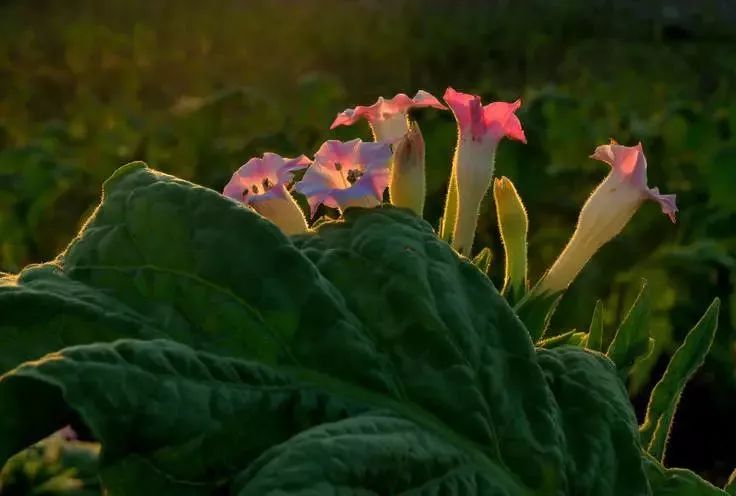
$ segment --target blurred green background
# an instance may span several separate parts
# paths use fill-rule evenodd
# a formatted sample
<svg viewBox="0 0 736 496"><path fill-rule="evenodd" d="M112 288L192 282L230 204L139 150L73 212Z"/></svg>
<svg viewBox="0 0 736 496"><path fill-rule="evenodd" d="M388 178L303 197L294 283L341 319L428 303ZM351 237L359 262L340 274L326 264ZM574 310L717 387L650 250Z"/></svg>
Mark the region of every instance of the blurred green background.
<svg viewBox="0 0 736 496"><path fill-rule="evenodd" d="M51 259L65 246L98 201L101 183L117 166L132 160L145 160L150 166L219 190L236 168L252 156L271 150L287 156L313 152L325 138L371 137L365 124L330 132L328 128L338 110L421 88L441 96L446 86L483 95L484 100L524 98L520 115L529 144L503 142L497 158L497 174L511 177L525 201L530 215L530 270L533 281L551 264L573 230L578 211L586 196L607 173L607 166L586 158L596 146L612 137L624 145L642 141L649 161L649 185L679 196L680 220L673 226L652 202L643 206L625 231L594 258L567 294L553 322L553 330L586 329L597 296L605 300L608 331L620 321L645 277L656 297L652 323L657 349L632 377L630 388L639 414L670 353L716 295L723 299L720 327L710 359L686 391L668 452L668 465L688 467L721 484L736 464L736 339L736 5L724 0L653 2L585 0L554 2L400 0L234 1L0 1L0 271L16 271L28 263ZM426 218L436 224L440 214L456 134L451 113L426 110L416 113L427 142L429 199ZM504 270L492 202L486 202L476 248L490 246L496 255L492 276L498 284Z"/></svg>

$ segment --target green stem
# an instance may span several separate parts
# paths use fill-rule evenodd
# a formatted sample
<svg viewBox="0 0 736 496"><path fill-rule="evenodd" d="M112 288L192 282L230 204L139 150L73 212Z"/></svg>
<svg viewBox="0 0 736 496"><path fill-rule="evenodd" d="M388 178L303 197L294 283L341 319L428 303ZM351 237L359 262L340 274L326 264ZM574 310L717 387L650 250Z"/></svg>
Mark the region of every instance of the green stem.
<svg viewBox="0 0 736 496"><path fill-rule="evenodd" d="M440 228L440 238L449 243L451 240L457 217L458 200L457 189L457 182L455 168L455 160L453 163L445 206L444 212Z"/></svg>

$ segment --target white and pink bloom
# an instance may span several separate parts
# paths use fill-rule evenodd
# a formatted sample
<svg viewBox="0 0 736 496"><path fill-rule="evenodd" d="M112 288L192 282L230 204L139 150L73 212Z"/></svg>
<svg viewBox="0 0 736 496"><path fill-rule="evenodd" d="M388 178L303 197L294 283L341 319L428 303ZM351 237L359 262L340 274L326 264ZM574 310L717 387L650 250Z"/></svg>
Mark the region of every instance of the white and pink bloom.
<svg viewBox="0 0 736 496"><path fill-rule="evenodd" d="M286 188L293 179L293 173L297 170L306 168L311 161L305 156L290 159L284 158L276 154L267 152L260 158L256 157L251 159L243 165L235 172L223 191L224 195L247 205L277 225L285 233L290 235L305 232L307 228L306 221L302 212Z"/></svg>
<svg viewBox="0 0 736 496"><path fill-rule="evenodd" d="M611 144L598 146L590 157L605 162L611 166L611 171L592 193L582 208L580 213L576 230L561 254L539 283L535 291L541 293L559 292L567 288L589 260L600 247L619 234L645 200L655 201L672 222L676 222L676 194L660 194L659 188L649 188L647 184L647 162L641 144L634 146L622 146L612 141Z"/></svg>
<svg viewBox="0 0 736 496"><path fill-rule="evenodd" d="M458 92L450 87L445 92L444 99L454 114L458 127L458 140L455 152L451 181L443 223L443 238L448 239L451 231L452 245L461 253L469 255L472 248L481 202L490 186L493 175L495 153L499 141L506 137L526 143L526 139L520 122L515 113L521 105L520 99L512 103L496 102L483 106L479 96Z"/></svg>
<svg viewBox="0 0 736 496"><path fill-rule="evenodd" d="M441 109L447 109L437 98L425 91L419 90L413 98L401 93L388 100L381 97L371 106L357 106L339 113L329 129L342 125L352 125L360 119L365 118L371 127L375 140L388 143L394 143L403 137L409 130L407 119L408 112L411 108L424 107L430 107Z"/></svg>
<svg viewBox="0 0 736 496"><path fill-rule="evenodd" d="M315 154L314 161L300 182L295 185L295 190L307 197L312 217L314 217L320 204L343 211L350 206L373 207L380 204L389 180L389 164L391 156L391 150L389 144L376 142L364 142L358 138L347 142L332 140L326 141Z"/></svg>

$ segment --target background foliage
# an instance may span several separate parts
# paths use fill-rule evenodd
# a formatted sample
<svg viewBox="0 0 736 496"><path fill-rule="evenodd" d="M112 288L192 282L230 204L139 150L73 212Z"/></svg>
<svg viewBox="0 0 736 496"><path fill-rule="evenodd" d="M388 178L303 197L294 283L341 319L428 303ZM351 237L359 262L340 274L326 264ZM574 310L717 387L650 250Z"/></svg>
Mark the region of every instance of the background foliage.
<svg viewBox="0 0 736 496"><path fill-rule="evenodd" d="M650 184L677 193L682 215L673 227L652 203L644 206L624 233L598 254L565 297L552 325L557 332L587 327L596 297L604 298L606 330L612 330L636 295L641 277L648 279L655 309L651 323L658 338L655 351L629 384L635 399L648 397L651 376L660 377L663 360L716 295L724 301L720 327L710 359L685 393L674 428L668 462L696 470L712 481L722 481L736 463L736 433L727 423L736 413L736 231L736 63L736 9L727 2L624 2L584 1L552 2L378 0L141 2L79 0L71 3L0 1L0 270L16 271L27 263L50 259L61 250L94 206L102 182L120 164L140 158L156 168L220 190L233 170L252 156L269 150L288 155L313 152L325 138L368 137L367 125L328 131L334 113L346 107L422 88L440 96L447 85L491 99L525 99L520 114L530 144L503 143L497 161L497 173L512 178L530 213L530 268L533 281L551 263L571 233L579 207L607 169L585 157L612 136L625 145L643 141L649 162ZM428 144L428 219L439 218L455 136L451 114L425 110L417 115ZM502 259L491 200L481 220L477 249L487 245ZM492 276L499 282L504 268L494 262Z"/></svg>

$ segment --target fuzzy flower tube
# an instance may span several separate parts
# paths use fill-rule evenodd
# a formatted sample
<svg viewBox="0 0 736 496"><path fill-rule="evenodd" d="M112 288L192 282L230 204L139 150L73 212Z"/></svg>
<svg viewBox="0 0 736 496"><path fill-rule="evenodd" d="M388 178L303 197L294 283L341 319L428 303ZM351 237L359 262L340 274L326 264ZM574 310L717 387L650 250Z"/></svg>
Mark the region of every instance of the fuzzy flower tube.
<svg viewBox="0 0 736 496"><path fill-rule="evenodd" d="M622 146L612 141L611 144L598 146L590 157L604 162L611 166L611 171L593 192L582 208L576 228L566 247L535 289L535 293L555 293L565 290L599 248L619 234L643 202L649 200L657 202L674 224L676 220L676 194L660 194L659 188L649 188L647 184L647 162L641 144L634 146Z"/></svg>
<svg viewBox="0 0 736 496"><path fill-rule="evenodd" d="M449 190L441 228L441 236L447 240L451 239L452 245L460 254L470 255L475 234L481 201L491 185L493 174L495 154L499 141L506 137L526 143L526 139L520 122L515 113L521 105L520 99L512 103L496 102L483 106L479 96L457 92L451 87L445 92L444 99L454 114L458 128L458 139L455 151Z"/></svg>
<svg viewBox="0 0 736 496"><path fill-rule="evenodd" d="M303 213L287 190L287 186L292 180L294 171L307 167L311 161L305 156L290 159L284 158L274 153L266 152L261 159L257 157L251 159L238 169L234 174L223 190L224 195L247 205L274 223L285 233L289 235L303 233L308 229Z"/></svg>
<svg viewBox="0 0 736 496"><path fill-rule="evenodd" d="M389 99L379 98L375 103L369 106L357 106L340 112L329 129L333 129L341 125L351 125L364 118L368 121L376 141L394 144L409 132L409 126L407 118L408 112L411 108L428 107L440 109L447 109L435 96L423 90L419 90L412 99L402 92Z"/></svg>
<svg viewBox="0 0 736 496"><path fill-rule="evenodd" d="M374 142L363 142L360 138L346 142L331 140L325 142L316 153L313 163L300 182L295 185L295 190L306 196L313 219L320 204L343 211L350 206L373 207L379 205L389 181L389 164L392 154L389 144Z"/></svg>

